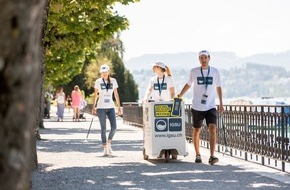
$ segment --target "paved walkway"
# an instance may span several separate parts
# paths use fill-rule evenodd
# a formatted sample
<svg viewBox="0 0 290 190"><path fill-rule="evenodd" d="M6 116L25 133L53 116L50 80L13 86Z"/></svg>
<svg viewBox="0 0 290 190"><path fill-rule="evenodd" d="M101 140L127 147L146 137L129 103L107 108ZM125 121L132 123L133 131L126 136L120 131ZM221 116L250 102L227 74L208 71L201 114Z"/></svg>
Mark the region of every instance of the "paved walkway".
<svg viewBox="0 0 290 190"><path fill-rule="evenodd" d="M169 164L162 159L155 159L143 160L142 148L142 129L124 124L121 118L118 118L118 130L116 134L112 145L113 153L112 157L104 157L100 139L100 126L97 118L85 113L86 121L76 122L72 122L72 114L66 110L65 117L63 122L57 122L56 116L52 113L51 119L44 122L45 129L41 130L41 136L43 140L37 142L39 167L32 175L32 190L71 190L123 190L127 189L131 190L174 189L211 189L234 189L238 190L251 189L290 189L290 175L261 165L233 158L229 156L218 153L216 155L220 160L219 164L211 166L207 163L209 155L209 150L201 148L203 164L198 164L194 163L195 154L192 144L187 143L189 156L185 157L180 157L176 160L170 160ZM92 118L94 118L90 133L88 139L86 139L87 134Z"/></svg>

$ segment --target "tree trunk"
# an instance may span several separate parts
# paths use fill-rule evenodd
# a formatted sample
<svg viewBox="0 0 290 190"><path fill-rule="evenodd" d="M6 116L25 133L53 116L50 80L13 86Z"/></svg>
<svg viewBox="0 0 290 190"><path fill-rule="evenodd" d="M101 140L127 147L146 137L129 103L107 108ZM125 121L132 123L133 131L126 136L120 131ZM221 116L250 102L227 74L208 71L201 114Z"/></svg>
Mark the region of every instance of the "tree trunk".
<svg viewBox="0 0 290 190"><path fill-rule="evenodd" d="M36 146L36 142L37 140L41 140L41 137L39 132L39 128L44 128L43 120L44 116L44 100L45 92L44 87L46 68L46 61L45 57L46 55L45 38L45 33L47 25L48 13L50 6L50 0L46 0L45 3L41 28L41 40L42 44L41 59L41 63L39 66L39 77L40 75L39 82L39 89L40 94L38 97L37 102L40 102L39 103L35 108L36 112L35 117L36 115L35 122L36 124L34 130L34 141L32 146L32 150L33 160L32 158L33 169L36 169L38 166L38 162Z"/></svg>
<svg viewBox="0 0 290 190"><path fill-rule="evenodd" d="M44 104L45 90L44 85L46 74L46 51L45 38L45 34L47 26L48 16L50 5L50 0L45 0L45 5L43 14L42 29L41 33L42 43L42 63L40 66L40 77L41 75L40 84L40 89L41 95L39 101L40 101L39 112L37 121L38 125L38 128L44 128L43 120L44 116ZM40 135L38 138L40 139Z"/></svg>
<svg viewBox="0 0 290 190"><path fill-rule="evenodd" d="M43 13L43 8L45 1L39 0L0 0L0 24L1 28L0 33L0 87L1 91L0 96L0 171L1 190L15 190L30 189L30 179L32 168L32 152L31 147L35 147L34 143L34 136L33 131L36 125L36 109L39 105L40 88L39 90L41 55L41 24Z"/></svg>

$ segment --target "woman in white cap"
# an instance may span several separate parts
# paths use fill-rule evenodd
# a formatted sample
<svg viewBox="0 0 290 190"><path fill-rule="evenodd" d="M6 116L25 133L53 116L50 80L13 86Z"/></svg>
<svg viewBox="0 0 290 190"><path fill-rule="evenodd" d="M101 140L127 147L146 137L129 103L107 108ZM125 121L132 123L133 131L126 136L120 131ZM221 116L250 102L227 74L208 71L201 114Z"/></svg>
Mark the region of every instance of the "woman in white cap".
<svg viewBox="0 0 290 190"><path fill-rule="evenodd" d="M174 98L175 94L175 91L173 79L169 68L162 62L158 61L153 64L153 72L158 76L155 76L151 78L147 89L143 100L143 101L147 102L150 97L156 102L163 101L169 101Z"/></svg>
<svg viewBox="0 0 290 190"><path fill-rule="evenodd" d="M118 84L115 78L110 77L109 73L109 69L110 70L108 65L102 65L100 68L101 78L97 79L95 82L94 100L93 105L92 112L94 115L97 111L97 115L99 119L101 127L101 137L102 143L104 150L104 156L111 155L112 151L111 146L111 142L113 138L116 131L117 126L116 122L115 105L112 97L113 93L118 107L118 111L117 114L121 116L121 112L120 101L119 96L117 88L118 88ZM111 129L108 136L108 140L106 134L106 118L108 117L110 124ZM96 104L96 100L97 102L97 107ZM98 97L98 102L97 100Z"/></svg>

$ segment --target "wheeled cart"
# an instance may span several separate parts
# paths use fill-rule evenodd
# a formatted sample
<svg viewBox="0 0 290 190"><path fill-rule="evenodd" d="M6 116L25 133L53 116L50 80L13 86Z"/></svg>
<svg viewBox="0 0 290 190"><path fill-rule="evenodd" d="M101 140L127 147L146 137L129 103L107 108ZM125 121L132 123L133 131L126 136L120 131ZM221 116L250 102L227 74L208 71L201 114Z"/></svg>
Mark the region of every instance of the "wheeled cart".
<svg viewBox="0 0 290 190"><path fill-rule="evenodd" d="M181 102L181 108L178 115L172 115L173 106L172 102L168 101L169 102L146 102L143 106L143 154L145 161L152 157L159 158L165 158L165 161L168 162L171 156L172 159L177 159L177 155L184 156L188 155L186 144L185 129L185 121L184 104L185 103Z"/></svg>

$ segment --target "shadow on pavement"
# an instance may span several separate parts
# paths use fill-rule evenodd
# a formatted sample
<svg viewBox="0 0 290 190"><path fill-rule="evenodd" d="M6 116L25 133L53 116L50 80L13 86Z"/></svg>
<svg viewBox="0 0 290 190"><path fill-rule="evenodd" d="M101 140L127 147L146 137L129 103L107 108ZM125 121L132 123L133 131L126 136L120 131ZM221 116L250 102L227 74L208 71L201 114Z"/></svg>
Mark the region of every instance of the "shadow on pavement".
<svg viewBox="0 0 290 190"><path fill-rule="evenodd" d="M289 186L275 180L258 175L230 165L224 166L212 166L203 164L187 163L165 163L157 161L153 165L149 165L141 163L125 162L127 163L114 163L109 166L95 167L80 167L64 168L51 171L45 171L45 168L49 165L41 165L36 175L38 175L37 179L45 180L45 184L40 187L34 185L39 185L39 183L35 183L32 185L33 189L86 189L117 189L121 190L130 189L207 189L211 190L214 189L244 189L289 189Z"/></svg>

